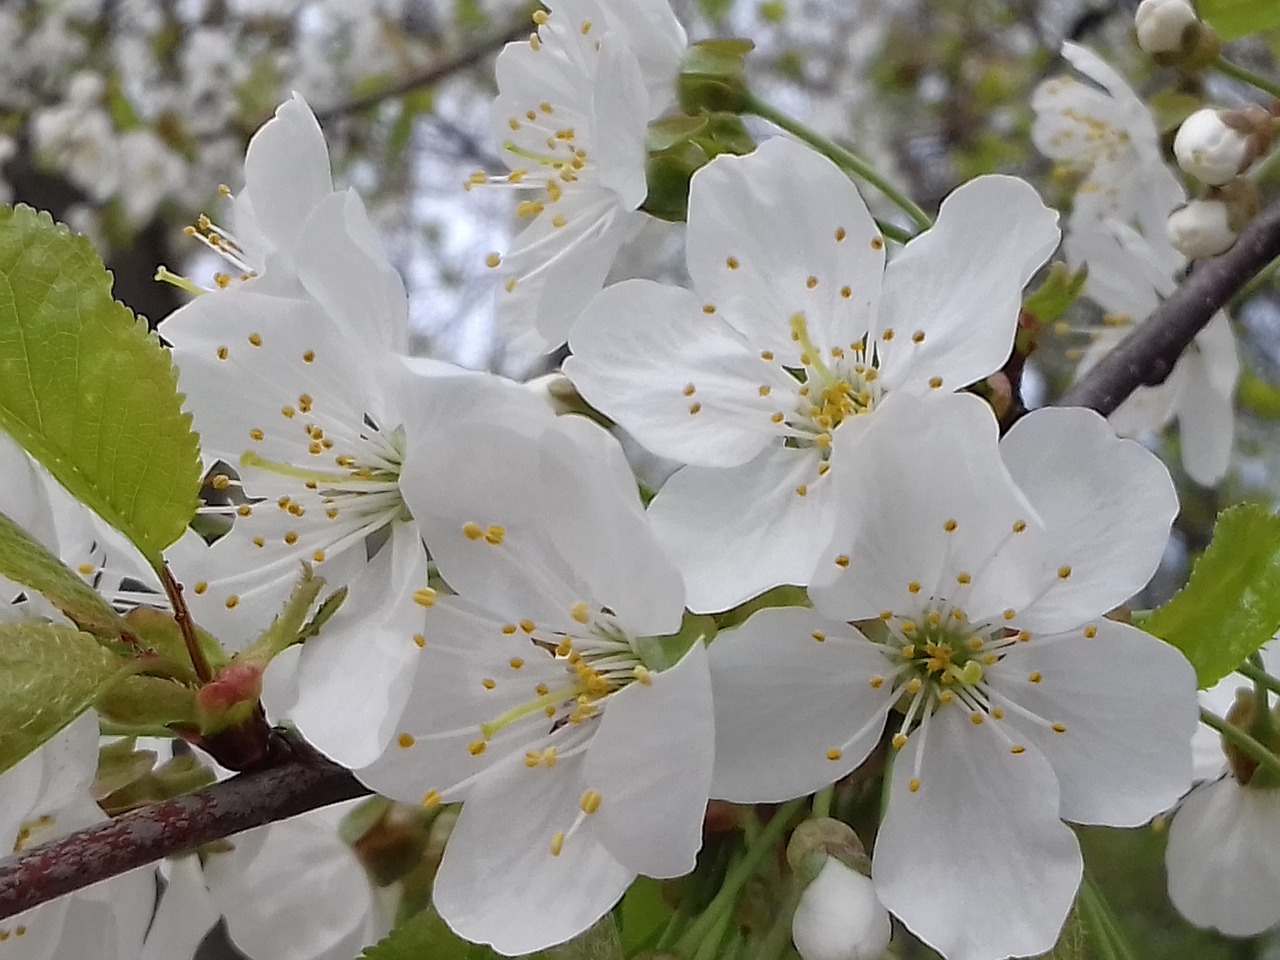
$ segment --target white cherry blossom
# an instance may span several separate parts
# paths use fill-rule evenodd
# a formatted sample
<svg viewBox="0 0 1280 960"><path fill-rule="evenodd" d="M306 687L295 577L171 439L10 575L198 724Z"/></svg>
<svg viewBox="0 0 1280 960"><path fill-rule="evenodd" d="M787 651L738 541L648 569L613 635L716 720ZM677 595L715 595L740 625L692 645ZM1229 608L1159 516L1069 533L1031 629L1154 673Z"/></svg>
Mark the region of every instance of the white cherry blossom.
<svg viewBox="0 0 1280 960"><path fill-rule="evenodd" d="M908 396L889 397L839 488L851 504L810 590L815 609L764 610L710 649L717 741L712 795L744 802L774 800L810 792L854 770L879 740L885 717L895 709L890 797L875 845L872 874L880 901L919 936L952 960L986 960L1043 953L1052 947L1076 893L1081 871L1080 850L1063 821L1134 827L1170 806L1190 782L1195 680L1191 668L1173 648L1104 614L1144 585L1158 563L1178 503L1164 467L1136 443L1115 438L1100 416L1077 408L1029 413L998 442L996 421L981 400L962 394L927 402ZM906 436L912 437L913 457L880 454Z"/></svg>
<svg viewBox="0 0 1280 960"><path fill-rule="evenodd" d="M489 262L503 277L498 299L499 321L516 336L516 349L551 350L564 342L573 319L602 285L619 249L639 231L646 218L636 211L647 195L645 173L647 124L674 102L676 77L686 44L685 33L665 0L557 0L533 16L538 30L528 41L509 44L499 56L496 69L499 94L493 108L494 137L511 172L493 181L538 190L517 206L518 216L530 220L504 258L491 254ZM484 183L489 179L477 172L467 186Z"/></svg>
<svg viewBox="0 0 1280 960"><path fill-rule="evenodd" d="M1026 183L1009 177L983 177L962 186L943 202L936 224L885 264L884 240L853 184L831 162L793 141L777 137L746 157L720 157L694 175L690 195L688 262L692 291L636 279L609 287L593 300L569 336L573 353L563 368L584 395L653 453L689 464L669 478L650 507L656 528L686 575L691 610L723 610L780 583L806 583L828 537L836 502L831 482L877 405L888 393L939 394L962 388L998 370L1011 351L1023 286L1058 244L1056 218Z"/></svg>
<svg viewBox="0 0 1280 960"><path fill-rule="evenodd" d="M705 648L700 639L673 649L658 639L680 630L684 608L681 579L652 536L622 450L607 433L582 417L562 417L537 440L494 427L476 427L469 453L450 464L432 463L433 474L448 482L448 502L409 494L410 505L427 530L441 573L460 596L432 595L414 643L420 657L396 742L378 762L356 774L381 794L431 807L442 802L464 801L435 881L434 902L441 916L459 935L513 955L561 943L590 926L618 900L637 874L679 877L694 867L711 776L713 731Z"/></svg>

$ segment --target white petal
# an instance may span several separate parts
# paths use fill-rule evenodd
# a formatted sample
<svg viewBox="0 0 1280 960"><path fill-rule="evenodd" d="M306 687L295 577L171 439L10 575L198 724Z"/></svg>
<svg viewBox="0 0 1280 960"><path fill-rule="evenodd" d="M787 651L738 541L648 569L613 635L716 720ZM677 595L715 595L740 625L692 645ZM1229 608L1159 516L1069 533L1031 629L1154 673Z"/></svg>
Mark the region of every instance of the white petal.
<svg viewBox="0 0 1280 960"><path fill-rule="evenodd" d="M797 142L775 137L745 157L722 155L694 174L690 190L687 247L688 268L699 297L705 297L758 350L769 349L791 366L799 366L800 347L791 337L790 318L803 313L813 343L822 350L859 341L867 330L879 297L885 248L879 230L852 182L832 162Z"/></svg>
<svg viewBox="0 0 1280 960"><path fill-rule="evenodd" d="M1001 554L1001 568L1018 570L1039 581L1048 591L1019 614L1019 625L1028 629L1055 632L1072 628L1127 600L1147 583L1162 558L1171 524L1179 509L1176 493L1163 463L1137 443L1116 438L1104 419L1082 408L1045 408L1024 416L1001 441L999 449L1012 475L1045 522L1044 532L1033 530L1013 540Z"/></svg>
<svg viewBox="0 0 1280 960"><path fill-rule="evenodd" d="M592 92L592 114L597 126L593 131L595 144L594 158L603 184L615 192L623 209L635 209L643 203L648 190L645 175L648 93L638 60L622 36L611 34L602 38L595 82Z"/></svg>
<svg viewBox="0 0 1280 960"><path fill-rule="evenodd" d="M184 960L192 956L210 929L221 917L221 912L214 904L205 885L199 857L189 854L170 861L167 886L147 935L140 960Z"/></svg>
<svg viewBox="0 0 1280 960"><path fill-rule="evenodd" d="M987 675L991 688L1044 721L1039 724L1010 709L1004 722L1017 732L1010 735L1046 756L1060 783L1060 815L1071 822L1135 827L1172 806L1190 785L1192 773L1191 738L1198 725L1195 676L1188 662L1172 647L1130 626L1101 618L1077 631L1014 647ZM1060 723L1066 730L1056 734L1047 724Z"/></svg>
<svg viewBox="0 0 1280 960"><path fill-rule="evenodd" d="M673 474L650 504L649 512L655 533L684 575L689 609L699 612L723 611L780 584L807 584L827 538L836 500L830 479L816 477L817 457L810 452L776 445L768 447L752 462L733 468L686 467ZM802 496L796 492L802 485L807 492Z"/></svg>
<svg viewBox="0 0 1280 960"><path fill-rule="evenodd" d="M895 759L889 805L877 838L872 873L881 902L923 940L951 960L991 960L1044 953L1053 947L1081 879L1082 861L1075 837L1057 815L1058 784L1047 762L1033 748L1016 755L989 723L974 727L963 709L945 706L930 719L925 738L917 731ZM919 790L911 793L908 781L919 778Z"/></svg>
<svg viewBox="0 0 1280 960"><path fill-rule="evenodd" d="M711 684L705 647L700 641L671 669L652 674L650 684L632 683L609 699L588 750L584 770L587 785L601 794L600 808L592 815L600 842L618 862L643 875L661 878L680 876L693 870L702 840L703 820L711 783L714 742Z"/></svg>
<svg viewBox="0 0 1280 960"><path fill-rule="evenodd" d="M878 741L892 698L891 664L852 627L820 617L807 609L763 609L737 628L721 632L711 644L709 656L716 721L715 773L712 796L740 803L777 802L815 791L855 770ZM878 688L869 684L876 675L883 678Z"/></svg>
<svg viewBox="0 0 1280 960"><path fill-rule="evenodd" d="M394 726L409 693L411 666L420 652L412 638L420 627L422 609L412 601L413 591L427 584L427 559L417 527L410 522L393 526L390 543L384 545L351 587L351 593L332 620L304 647L297 674L298 700L287 713L306 738L322 752L347 767L362 767L377 758L392 737ZM336 589L336 582L325 589Z"/></svg>
<svg viewBox="0 0 1280 960"><path fill-rule="evenodd" d="M1229 466L1234 437L1234 409L1232 392L1221 393L1213 388L1201 357L1188 355L1181 360L1188 365L1188 374L1178 408L1179 430L1183 468L1194 481L1204 486L1214 486L1224 477Z"/></svg>
<svg viewBox="0 0 1280 960"><path fill-rule="evenodd" d="M984 176L960 186L942 202L936 224L891 260L885 271L883 301L876 332L881 378L886 389L905 388L920 394L929 393L932 378L941 377L944 388L955 390L994 372L1007 360L1012 346L1025 285L1058 245L1057 214L1045 206L1034 189L1020 179L1003 176ZM883 338L889 328L895 332L890 342Z"/></svg>
<svg viewBox="0 0 1280 960"><path fill-rule="evenodd" d="M581 814L579 805L586 786L582 771L584 757L580 754L557 761L554 767L527 768L520 757L512 757L491 771L467 800L453 829L434 886L434 901L439 914L458 935L478 943L487 943L504 955L526 954L567 940L589 927L617 902L636 874L617 862L597 839L589 816L577 831L569 832ZM557 856L551 853L553 836L562 831L567 835Z"/></svg>
<svg viewBox="0 0 1280 960"><path fill-rule="evenodd" d="M1217 781L1203 784L1190 793L1179 808L1170 827L1166 856L1169 896L1181 914L1197 926L1214 928L1232 937L1255 936L1280 921L1280 790L1242 787L1234 778L1227 776Z"/></svg>
<svg viewBox="0 0 1280 960"><path fill-rule="evenodd" d="M565 361L564 371L588 401L621 424L655 454L684 462L716 467L737 466L756 456L778 433L770 418L779 408L779 399L760 395L762 384L784 397L795 390L795 383L777 382L778 368L761 360L760 354L717 314L706 315L702 301L689 291L642 280L631 280L610 286L592 300L569 335L573 355Z"/></svg>

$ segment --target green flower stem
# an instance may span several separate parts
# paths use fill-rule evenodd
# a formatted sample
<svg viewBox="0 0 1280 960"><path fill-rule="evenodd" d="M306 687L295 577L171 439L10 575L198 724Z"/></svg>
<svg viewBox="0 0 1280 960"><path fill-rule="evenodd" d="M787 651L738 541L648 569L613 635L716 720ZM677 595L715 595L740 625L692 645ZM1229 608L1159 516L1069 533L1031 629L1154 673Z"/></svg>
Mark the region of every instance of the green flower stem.
<svg viewBox="0 0 1280 960"><path fill-rule="evenodd" d="M795 816L803 807L807 798L797 798L778 808L773 817L760 831L741 858L730 867L721 888L701 916L680 938L674 952L687 957L707 939L713 928L717 927L725 913L730 915L743 888L790 826Z"/></svg>
<svg viewBox="0 0 1280 960"><path fill-rule="evenodd" d="M1280 694L1280 680L1270 675L1257 660L1255 655L1238 667L1237 671L1251 680L1256 684L1274 693Z"/></svg>
<svg viewBox="0 0 1280 960"><path fill-rule="evenodd" d="M834 794L834 785L828 785L814 795L812 805L812 816L816 819L830 817L831 813L832 802Z"/></svg>
<svg viewBox="0 0 1280 960"><path fill-rule="evenodd" d="M1219 72L1248 84L1280 101L1280 84L1263 77L1244 67L1219 56L1213 65Z"/></svg>
<svg viewBox="0 0 1280 960"><path fill-rule="evenodd" d="M803 891L793 881L792 888L780 905L771 925L760 940L751 955L751 960L778 960L785 953L790 942L791 925L795 910L799 903Z"/></svg>
<svg viewBox="0 0 1280 960"><path fill-rule="evenodd" d="M1244 751L1274 775L1280 776L1280 759L1258 740L1211 712L1202 708L1200 712L1201 722L1216 730L1225 738Z"/></svg>
<svg viewBox="0 0 1280 960"><path fill-rule="evenodd" d="M1255 707L1254 718L1249 730L1250 734L1265 744L1274 742L1274 729L1268 692L1280 690L1280 683L1266 674L1260 654L1255 652L1240 666L1248 669L1248 676L1254 681Z"/></svg>
<svg viewBox="0 0 1280 960"><path fill-rule="evenodd" d="M1129 946L1118 921L1101 891L1091 878L1085 876L1080 891L1080 903L1091 929L1100 945L1105 943L1105 953L1116 960L1137 960Z"/></svg>
<svg viewBox="0 0 1280 960"><path fill-rule="evenodd" d="M745 97L743 112L750 113L765 119L813 147L847 172L866 181L874 186L913 220L920 229L926 229L932 225L932 220L917 204L895 187L868 163L847 149L827 138L788 115L748 93Z"/></svg>

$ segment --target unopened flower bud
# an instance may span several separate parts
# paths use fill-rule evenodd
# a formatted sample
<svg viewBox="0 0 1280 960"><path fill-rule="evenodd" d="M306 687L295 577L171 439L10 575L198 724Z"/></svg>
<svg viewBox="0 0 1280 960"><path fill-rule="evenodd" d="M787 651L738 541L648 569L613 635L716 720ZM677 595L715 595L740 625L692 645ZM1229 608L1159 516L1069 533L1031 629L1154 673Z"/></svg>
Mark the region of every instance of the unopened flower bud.
<svg viewBox="0 0 1280 960"><path fill-rule="evenodd" d="M1270 145L1270 118L1265 111L1239 110L1225 111L1205 107L1191 114L1180 126L1172 148L1183 171L1212 186L1220 186L1240 174Z"/></svg>
<svg viewBox="0 0 1280 960"><path fill-rule="evenodd" d="M1135 27L1138 46L1149 55L1180 52L1183 48L1189 28L1194 29L1200 23L1198 15L1189 0L1142 0L1135 13Z"/></svg>
<svg viewBox="0 0 1280 960"><path fill-rule="evenodd" d="M891 936L891 925L888 913L876 897L871 879L846 866L836 856L829 856L815 879L804 889L792 920L792 942L803 960L878 960L887 949Z"/></svg>
<svg viewBox="0 0 1280 960"><path fill-rule="evenodd" d="M1226 203L1218 199L1196 199L1172 212L1166 224L1167 235L1172 245L1187 258L1196 259L1214 256L1224 252L1234 244L1237 234L1231 227L1229 213Z"/></svg>

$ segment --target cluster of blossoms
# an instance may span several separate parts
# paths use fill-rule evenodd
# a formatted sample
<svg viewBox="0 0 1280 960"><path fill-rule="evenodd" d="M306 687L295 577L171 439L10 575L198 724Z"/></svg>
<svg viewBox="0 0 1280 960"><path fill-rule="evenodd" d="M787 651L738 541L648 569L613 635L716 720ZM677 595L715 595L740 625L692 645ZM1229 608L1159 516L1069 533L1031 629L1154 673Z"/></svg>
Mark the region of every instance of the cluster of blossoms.
<svg viewBox="0 0 1280 960"><path fill-rule="evenodd" d="M710 802L777 805L878 769L887 787L870 858L827 856L795 908L794 942L805 958L879 955L891 939L889 915L950 960L1039 955L1055 945L1082 881L1082 852L1068 823L1136 827L1173 808L1192 785L1197 678L1180 652L1113 614L1156 572L1180 504L1165 466L1131 437L1179 418L1186 472L1210 484L1226 472L1237 356L1226 316L1210 325L1163 386L1137 393L1111 420L1075 407L1040 409L1003 424L980 392L1011 358L1027 286L1061 244L1058 217L1023 180L981 176L948 195L930 227L897 247L836 162L781 136L710 158L688 180L684 285L636 279L605 285L620 248L646 223L648 126L673 108L687 37L665 0L560 0L498 58L494 130L507 173L472 176L469 189L518 189L524 228L506 255L492 254L501 320L528 348L569 351L551 390L408 355L408 298L356 192L334 188L324 137L307 103L295 94L252 139L226 226L205 221L199 234L228 266L162 324L206 461L206 526L180 539L167 556L196 620L231 653L248 651L307 571L346 591L340 607L307 642L239 665L238 684L375 792L450 823L431 888L435 911L457 935L515 956L567 941L597 923L639 877L680 878L696 868ZM391 925L352 850L334 838L341 809L277 825L168 866L168 888L155 914L153 877L133 874L0 928L0 951L56 909L109 912L120 943L78 956L185 957L218 917L252 957L346 957ZM1161 156L1150 115L1119 76L1085 49L1068 45L1066 57L1103 89L1059 77L1038 91L1036 142L1046 154L1088 167L1065 231L1064 256L1091 269L1086 290L1110 321L1082 361L1086 369L1170 293L1186 261L1163 234L1185 191ZM64 831L101 815L86 789L96 757L93 722L85 718L0 778L5 832ZM33 472L26 504L7 511L124 604L123 580L160 592L97 527L57 530L43 479ZM1196 791L1176 819L1170 866L1188 859L1185 837L1250 790ZM325 921L295 940L287 918L314 914L318 902L281 882L300 875L324 890Z"/></svg>

